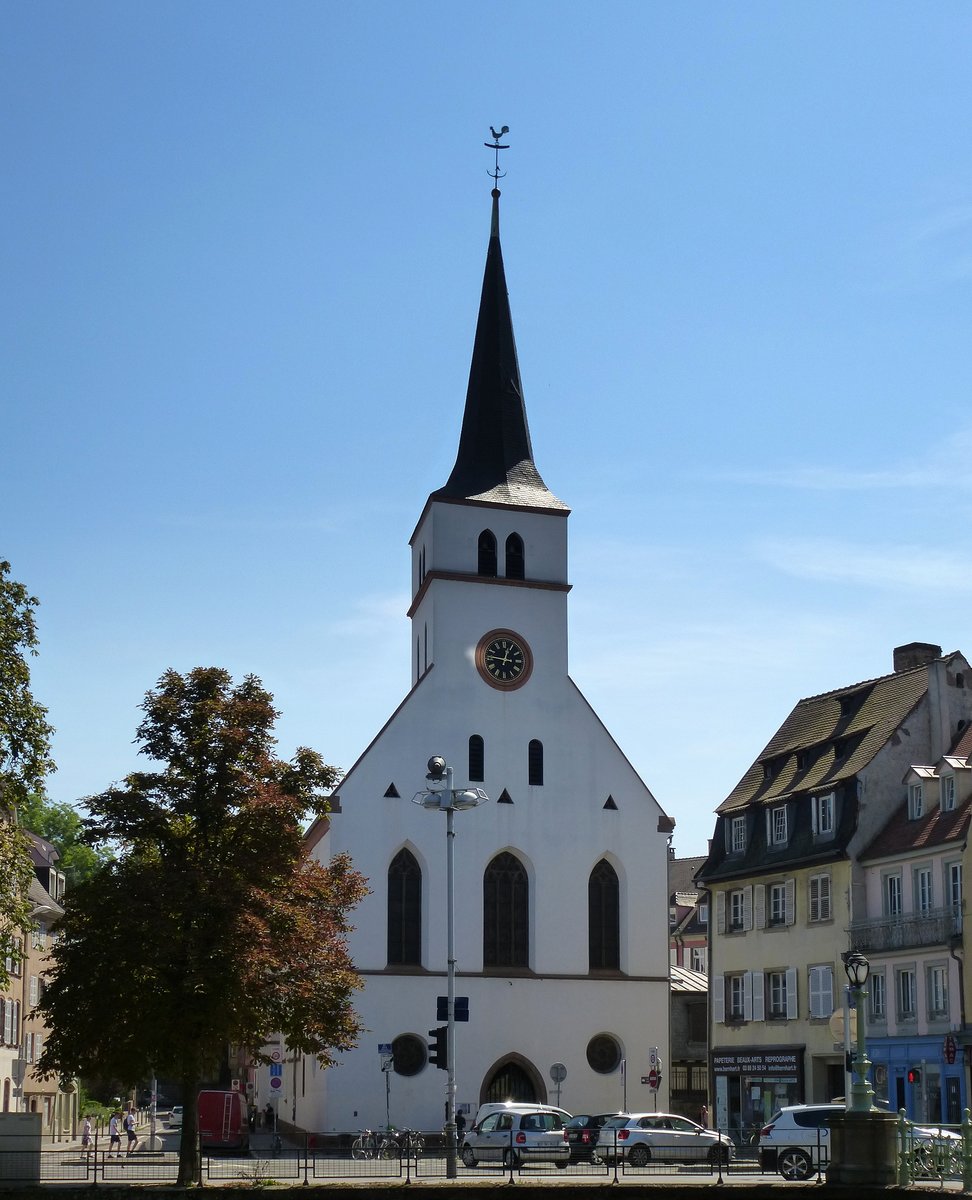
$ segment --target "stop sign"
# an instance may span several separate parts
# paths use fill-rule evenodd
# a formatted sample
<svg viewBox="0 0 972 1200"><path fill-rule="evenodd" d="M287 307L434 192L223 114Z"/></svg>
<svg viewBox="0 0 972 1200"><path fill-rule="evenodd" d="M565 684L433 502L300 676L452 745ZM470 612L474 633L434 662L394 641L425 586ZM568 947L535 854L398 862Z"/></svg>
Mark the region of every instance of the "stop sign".
<svg viewBox="0 0 972 1200"><path fill-rule="evenodd" d="M660 1079L659 1072L655 1069L650 1069L648 1077L648 1085L653 1090L657 1090L659 1085Z"/></svg>

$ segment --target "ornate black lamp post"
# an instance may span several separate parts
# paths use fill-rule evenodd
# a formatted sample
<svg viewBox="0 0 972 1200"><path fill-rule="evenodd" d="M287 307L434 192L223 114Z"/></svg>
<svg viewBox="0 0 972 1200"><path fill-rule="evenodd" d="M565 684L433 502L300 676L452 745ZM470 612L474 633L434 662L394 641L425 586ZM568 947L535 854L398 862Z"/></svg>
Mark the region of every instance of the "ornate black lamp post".
<svg viewBox="0 0 972 1200"><path fill-rule="evenodd" d="M871 1064L867 1057L866 1044L865 1008L864 1001L867 994L866 987L871 964L860 951L849 951L842 955L843 964L848 978L856 1012L856 1050L853 1066L854 1078L847 1108L850 1113L870 1112L874 1094L867 1077Z"/></svg>

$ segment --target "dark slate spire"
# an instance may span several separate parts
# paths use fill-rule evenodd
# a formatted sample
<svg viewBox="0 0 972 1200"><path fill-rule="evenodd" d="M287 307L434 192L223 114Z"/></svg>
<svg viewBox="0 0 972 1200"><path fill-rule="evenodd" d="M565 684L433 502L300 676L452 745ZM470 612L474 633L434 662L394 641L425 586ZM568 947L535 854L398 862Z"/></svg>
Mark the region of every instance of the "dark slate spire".
<svg viewBox="0 0 972 1200"><path fill-rule="evenodd" d="M493 189L491 230L478 320L457 459L446 485L432 494L432 499L464 499L566 510L567 506L547 489L534 463L518 365L499 234L499 189Z"/></svg>

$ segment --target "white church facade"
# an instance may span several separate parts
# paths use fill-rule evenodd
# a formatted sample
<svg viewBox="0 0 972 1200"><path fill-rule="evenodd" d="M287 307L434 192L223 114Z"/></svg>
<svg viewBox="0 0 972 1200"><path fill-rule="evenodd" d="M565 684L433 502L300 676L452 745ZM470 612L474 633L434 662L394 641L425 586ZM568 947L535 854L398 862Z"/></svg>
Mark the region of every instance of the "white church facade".
<svg viewBox="0 0 972 1200"><path fill-rule="evenodd" d="M412 536L411 689L341 783L329 814L307 832L312 851L320 860L347 851L372 890L356 911L350 951L365 984L355 1001L366 1030L358 1047L324 1071L312 1060L285 1054L279 1116L310 1132L349 1131L386 1124L438 1130L444 1122L446 1073L428 1062L429 1032L437 1027L437 997L446 995L446 820L411 801L426 785L427 759L441 754L453 769L456 787L481 787L490 801L454 818L456 995L468 997L469 1020L456 1025L457 1102L472 1113L485 1100L523 1099L557 1103L575 1113L666 1108L667 1078L656 1098L645 1083L652 1046L667 1054L669 1019L667 848L673 825L568 674L567 602L568 598L567 506L547 489L535 465L520 382L499 236L498 191L494 191L491 231L470 377L456 463L447 484L430 494ZM567 1069L558 1085L551 1076L555 1063Z"/></svg>

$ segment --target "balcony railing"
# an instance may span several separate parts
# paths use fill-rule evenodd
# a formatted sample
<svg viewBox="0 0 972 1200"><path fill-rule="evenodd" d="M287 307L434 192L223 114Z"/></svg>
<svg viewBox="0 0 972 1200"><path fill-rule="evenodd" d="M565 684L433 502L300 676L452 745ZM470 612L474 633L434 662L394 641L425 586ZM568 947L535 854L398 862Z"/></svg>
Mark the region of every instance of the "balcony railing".
<svg viewBox="0 0 972 1200"><path fill-rule="evenodd" d="M962 914L960 910L951 907L928 910L924 912L890 916L853 923L848 930L851 948L866 953L880 952L943 945L962 934Z"/></svg>

